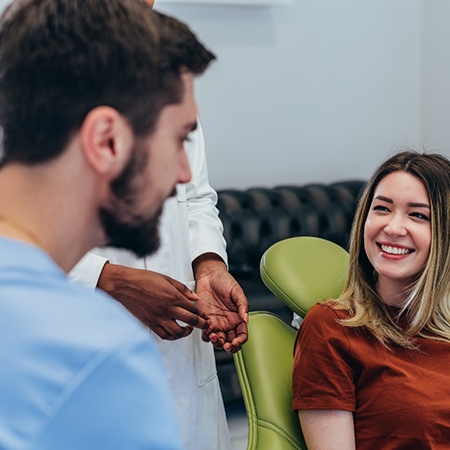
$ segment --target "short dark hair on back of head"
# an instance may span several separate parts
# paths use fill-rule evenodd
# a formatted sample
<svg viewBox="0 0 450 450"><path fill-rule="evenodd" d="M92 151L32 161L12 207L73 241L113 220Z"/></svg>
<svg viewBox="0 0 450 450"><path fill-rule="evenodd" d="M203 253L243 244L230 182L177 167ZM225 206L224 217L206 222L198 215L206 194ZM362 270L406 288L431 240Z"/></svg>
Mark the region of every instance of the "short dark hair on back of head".
<svg viewBox="0 0 450 450"><path fill-rule="evenodd" d="M182 91L181 72L185 69L195 74L201 74L215 57L197 39L187 26L177 20L154 11L143 2L136 0L15 0L0 17L0 123L3 133L3 165L13 161L29 164L42 163L58 156L64 149L72 135L79 129L87 113L97 106L106 105L113 107L128 120L137 137L145 136L152 131L163 107L181 101Z"/></svg>

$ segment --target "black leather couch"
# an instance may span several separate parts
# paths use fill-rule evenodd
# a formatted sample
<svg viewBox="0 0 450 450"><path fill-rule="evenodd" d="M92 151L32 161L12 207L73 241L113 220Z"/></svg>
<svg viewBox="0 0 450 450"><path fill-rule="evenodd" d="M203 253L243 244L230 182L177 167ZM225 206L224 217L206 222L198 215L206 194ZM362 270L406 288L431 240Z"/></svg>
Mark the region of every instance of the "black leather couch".
<svg viewBox="0 0 450 450"><path fill-rule="evenodd" d="M292 312L270 293L260 279L259 270L260 259L266 249L274 243L285 238L306 235L321 237L330 240L347 249L352 221L359 194L367 181L354 179L325 184L290 185L278 186L272 188L258 187L245 190L225 189L218 191L218 207L224 227L230 271L242 286L248 298L250 311L261 310L270 311L291 322ZM241 393L232 357L224 351L216 351L216 363L223 396L226 402L241 399Z"/></svg>

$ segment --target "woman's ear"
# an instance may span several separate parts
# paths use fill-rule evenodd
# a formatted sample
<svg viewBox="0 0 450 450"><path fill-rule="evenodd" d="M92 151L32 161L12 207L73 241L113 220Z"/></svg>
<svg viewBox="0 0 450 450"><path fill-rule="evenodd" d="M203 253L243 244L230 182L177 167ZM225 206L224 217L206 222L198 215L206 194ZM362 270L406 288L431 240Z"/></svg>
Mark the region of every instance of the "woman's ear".
<svg viewBox="0 0 450 450"><path fill-rule="evenodd" d="M111 107L105 106L101 106L93 109L87 114L80 129L80 138L82 151L86 161L92 170L101 175L113 179L121 172L128 161L134 145L134 137L132 129L126 120L118 111Z"/></svg>

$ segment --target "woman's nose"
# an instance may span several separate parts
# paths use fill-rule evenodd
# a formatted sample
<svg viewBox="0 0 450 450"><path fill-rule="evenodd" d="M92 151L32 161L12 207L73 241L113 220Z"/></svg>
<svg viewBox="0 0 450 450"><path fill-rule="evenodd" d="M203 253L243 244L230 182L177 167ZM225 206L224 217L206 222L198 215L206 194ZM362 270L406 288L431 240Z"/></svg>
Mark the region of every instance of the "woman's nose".
<svg viewBox="0 0 450 450"><path fill-rule="evenodd" d="M384 229L387 234L394 236L400 236L406 234L406 230L404 220L404 218L398 216L394 216L389 220Z"/></svg>

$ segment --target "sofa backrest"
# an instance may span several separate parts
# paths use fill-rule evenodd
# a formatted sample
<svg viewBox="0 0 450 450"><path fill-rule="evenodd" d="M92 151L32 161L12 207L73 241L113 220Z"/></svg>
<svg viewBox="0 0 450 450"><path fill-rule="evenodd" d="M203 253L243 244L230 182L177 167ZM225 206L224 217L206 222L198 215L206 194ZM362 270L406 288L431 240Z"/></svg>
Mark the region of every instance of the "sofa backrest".
<svg viewBox="0 0 450 450"><path fill-rule="evenodd" d="M290 237L306 235L321 237L330 240L347 249L352 221L359 196L367 181L354 179L326 184L287 185L270 188L266 187L257 187L245 190L225 189L218 191L218 207L224 227L224 234L226 238L230 272L237 277L259 277L259 263L262 255L269 246L278 241Z"/></svg>

